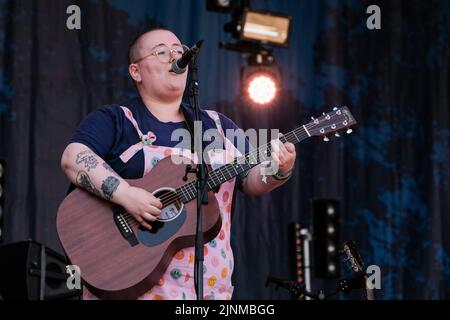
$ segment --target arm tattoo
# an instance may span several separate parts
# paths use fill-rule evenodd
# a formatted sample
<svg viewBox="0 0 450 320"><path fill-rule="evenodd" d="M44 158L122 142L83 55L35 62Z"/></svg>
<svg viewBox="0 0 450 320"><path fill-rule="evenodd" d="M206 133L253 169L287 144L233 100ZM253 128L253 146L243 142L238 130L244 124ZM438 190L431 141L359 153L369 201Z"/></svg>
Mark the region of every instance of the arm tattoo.
<svg viewBox="0 0 450 320"><path fill-rule="evenodd" d="M105 162L103 163L103 167L107 170L111 172L116 173L110 166L110 165Z"/></svg>
<svg viewBox="0 0 450 320"><path fill-rule="evenodd" d="M100 195L99 191L94 187L88 174L84 171L79 171L79 172L76 179L77 184L81 187L95 195Z"/></svg>
<svg viewBox="0 0 450 320"><path fill-rule="evenodd" d="M93 152L89 150L85 150L77 154L76 164L84 163L84 165L88 172L92 169L94 169L97 167L98 163L98 161L95 156Z"/></svg>
<svg viewBox="0 0 450 320"><path fill-rule="evenodd" d="M120 182L116 177L110 176L103 181L103 182L101 186L101 189L105 199L110 200L113 198L113 194L119 186Z"/></svg>

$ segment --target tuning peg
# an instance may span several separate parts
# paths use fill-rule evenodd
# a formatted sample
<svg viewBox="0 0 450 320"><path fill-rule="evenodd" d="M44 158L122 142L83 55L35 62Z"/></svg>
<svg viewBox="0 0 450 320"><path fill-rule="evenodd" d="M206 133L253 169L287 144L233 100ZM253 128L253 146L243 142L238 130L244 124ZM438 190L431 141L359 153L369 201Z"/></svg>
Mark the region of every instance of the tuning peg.
<svg viewBox="0 0 450 320"><path fill-rule="evenodd" d="M338 110L338 108L336 107L334 107L333 110L334 111Z"/></svg>
<svg viewBox="0 0 450 320"><path fill-rule="evenodd" d="M316 119L312 116L311 115L311 120L315 121L314 120Z"/></svg>
<svg viewBox="0 0 450 320"><path fill-rule="evenodd" d="M326 115L324 111L322 114L324 117Z"/></svg>
<svg viewBox="0 0 450 320"><path fill-rule="evenodd" d="M335 137L339 138L340 136L340 135L337 131L335 134Z"/></svg>
<svg viewBox="0 0 450 320"><path fill-rule="evenodd" d="M327 142L330 141L328 137L326 136L324 136L323 141Z"/></svg>
<svg viewBox="0 0 450 320"><path fill-rule="evenodd" d="M346 132L348 134L352 133L352 129L349 128Z"/></svg>

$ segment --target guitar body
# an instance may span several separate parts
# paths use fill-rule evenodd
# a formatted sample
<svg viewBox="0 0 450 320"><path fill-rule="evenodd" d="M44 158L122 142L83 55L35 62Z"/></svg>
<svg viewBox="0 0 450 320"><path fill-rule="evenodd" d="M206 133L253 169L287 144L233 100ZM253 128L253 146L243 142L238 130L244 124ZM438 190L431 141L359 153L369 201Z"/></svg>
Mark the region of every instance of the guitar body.
<svg viewBox="0 0 450 320"><path fill-rule="evenodd" d="M72 264L80 267L81 276L90 290L99 297L105 299L135 299L153 287L158 282L176 253L186 247L194 246L197 216L196 199L185 204L177 217L169 222L153 222L151 231L129 224L133 236L126 238L120 229L123 220L113 218L124 212L122 208L80 189L76 189L64 199L58 210L56 224L60 240ZM196 179L195 174L188 174L188 181L182 179L186 173L186 164L175 165L169 157L162 159L143 179L127 180L130 185L142 188L152 193L163 187L176 188ZM203 207L203 234L205 243L212 240L219 233L222 223L218 204L213 192L208 192L208 204Z"/></svg>

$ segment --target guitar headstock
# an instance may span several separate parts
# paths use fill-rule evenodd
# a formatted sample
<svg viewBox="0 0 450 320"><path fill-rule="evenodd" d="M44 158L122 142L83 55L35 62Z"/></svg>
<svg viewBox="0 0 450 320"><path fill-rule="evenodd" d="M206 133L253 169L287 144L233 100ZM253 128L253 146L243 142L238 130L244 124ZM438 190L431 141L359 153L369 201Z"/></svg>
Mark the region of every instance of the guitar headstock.
<svg viewBox="0 0 450 320"><path fill-rule="evenodd" d="M360 284L363 291L363 295L365 299L370 300L375 300L374 290L372 288L368 287L366 282L368 277L365 274L365 268L364 263L358 250L355 243L352 241L345 241L344 243L342 252L344 253L346 257L342 262L350 262L350 269L354 274L358 274L363 275Z"/></svg>
<svg viewBox="0 0 450 320"><path fill-rule="evenodd" d="M323 136L325 141L328 141L327 135L335 133L335 136L339 137L339 133L337 132L347 129L346 132L348 134L352 132L351 127L357 123L353 116L347 107L345 106L339 108L334 108L331 112L327 113L323 113L323 115L317 118L312 118L312 121L305 126L311 136Z"/></svg>
<svg viewBox="0 0 450 320"><path fill-rule="evenodd" d="M358 250L357 249L355 243L352 241L345 241L343 247L343 253L345 253L346 259L343 261L348 261L350 262L351 268L355 273L360 272L364 272L364 265L361 257Z"/></svg>

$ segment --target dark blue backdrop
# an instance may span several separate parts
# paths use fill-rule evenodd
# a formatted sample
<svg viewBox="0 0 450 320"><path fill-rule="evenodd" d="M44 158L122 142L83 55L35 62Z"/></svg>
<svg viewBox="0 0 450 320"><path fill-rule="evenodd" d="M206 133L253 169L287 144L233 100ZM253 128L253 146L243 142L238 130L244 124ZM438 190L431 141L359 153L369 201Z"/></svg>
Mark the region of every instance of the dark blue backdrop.
<svg viewBox="0 0 450 320"><path fill-rule="evenodd" d="M138 30L154 24L162 24L171 29L187 44L191 45L199 39L206 39L200 58L201 100L203 107L221 111L243 128L280 128L283 132L303 123L305 119L336 106L348 105L359 123L353 135L326 144L318 140L305 141L299 148L295 174L287 186L259 199L238 195L232 231L236 265L234 276L235 298L287 298L287 293L263 286L268 274L289 278L287 224L293 222L310 223L310 198L337 197L342 203L342 239L355 239L367 264L379 264L382 274L382 289L376 296L386 299L433 299L450 297L450 237L446 230L450 227L449 206L450 158L449 79L449 1L253 1L252 8L272 10L293 15L291 46L287 49L275 48L275 56L282 69L284 90L280 99L270 108L254 108L244 103L240 96L240 68L244 62L240 54L219 49L218 41L230 41L230 35L223 32L223 24L229 20L229 16L206 11L204 1L135 1L0 0L0 157L7 161L4 243L32 237L60 251L54 223L57 207L64 196L68 182L59 168L60 156L72 132L87 113L104 104L119 102L134 92L127 73L126 52L131 38ZM72 4L80 5L82 15L81 30L68 30L66 8ZM381 7L381 30L368 30L366 9L372 3Z"/></svg>

